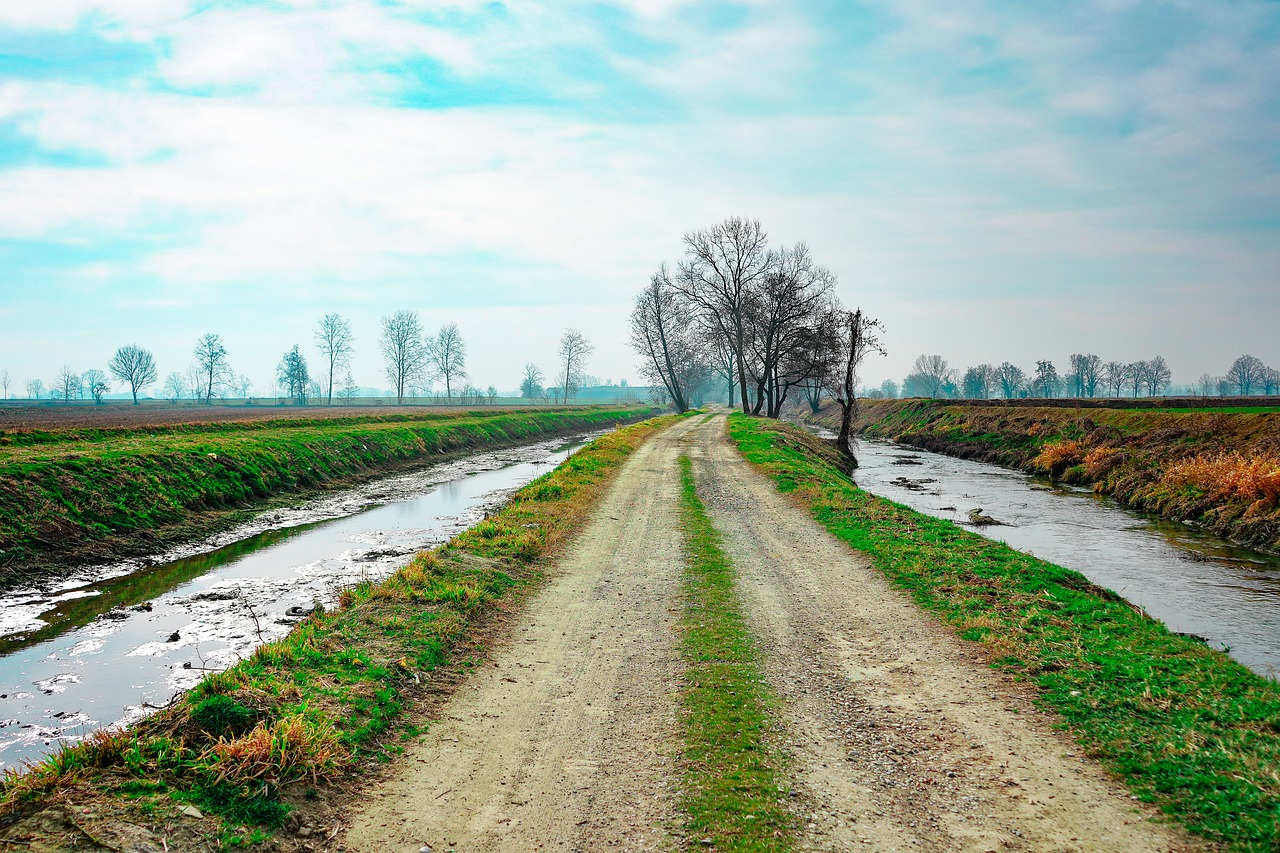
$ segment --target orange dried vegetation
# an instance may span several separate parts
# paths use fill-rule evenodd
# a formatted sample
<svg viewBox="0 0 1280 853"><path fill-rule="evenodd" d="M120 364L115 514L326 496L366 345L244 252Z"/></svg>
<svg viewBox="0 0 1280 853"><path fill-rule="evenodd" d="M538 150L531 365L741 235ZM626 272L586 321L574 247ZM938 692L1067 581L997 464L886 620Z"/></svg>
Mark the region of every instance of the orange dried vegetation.
<svg viewBox="0 0 1280 853"><path fill-rule="evenodd" d="M1214 456L1198 456L1176 462L1169 467L1162 478L1163 482L1171 486L1192 486L1200 489L1210 496L1220 498L1240 498L1253 501L1265 500L1273 503L1280 502L1280 456L1271 455L1247 454L1233 451Z"/></svg>
<svg viewBox="0 0 1280 853"><path fill-rule="evenodd" d="M1065 440L1045 445L1032 463L1037 469L1056 475L1067 469L1081 462L1084 458L1083 449L1080 443L1074 440Z"/></svg>

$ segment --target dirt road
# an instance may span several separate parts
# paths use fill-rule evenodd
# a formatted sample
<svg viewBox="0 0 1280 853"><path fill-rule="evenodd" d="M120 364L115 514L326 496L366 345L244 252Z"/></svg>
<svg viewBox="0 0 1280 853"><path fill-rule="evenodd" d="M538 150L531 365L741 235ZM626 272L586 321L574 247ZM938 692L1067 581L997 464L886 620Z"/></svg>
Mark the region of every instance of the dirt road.
<svg viewBox="0 0 1280 853"><path fill-rule="evenodd" d="M739 591L770 681L784 699L783 727L796 808L803 817L802 850L922 850L1147 851L1200 849L1182 831L1149 822L1123 788L1078 754L1070 741L955 639L773 489L725 442L723 418L689 420L656 437L630 460L597 518L561 562L551 583L529 603L522 629L446 704L441 720L369 797L344 840L348 850L415 850L425 843L437 850L681 850L677 801L681 739L678 711L681 666L675 637L681 564L677 515L679 454L692 456L704 501L739 572Z"/></svg>

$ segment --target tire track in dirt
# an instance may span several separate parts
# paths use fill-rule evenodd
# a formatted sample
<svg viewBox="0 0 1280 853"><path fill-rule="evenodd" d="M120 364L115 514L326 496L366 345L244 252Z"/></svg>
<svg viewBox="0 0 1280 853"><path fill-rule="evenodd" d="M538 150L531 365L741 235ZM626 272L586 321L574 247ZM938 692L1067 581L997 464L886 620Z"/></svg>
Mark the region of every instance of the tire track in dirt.
<svg viewBox="0 0 1280 853"><path fill-rule="evenodd" d="M678 446L695 425L687 420L652 437L626 464L593 521L557 565L548 584L527 602L517 635L459 687L425 737L408 748L389 779L373 787L341 842L349 851L417 850L426 843L438 851L524 851L675 850L677 761L682 747L678 714L681 667L677 640L682 560L677 512L679 495Z"/></svg>
<svg viewBox="0 0 1280 853"><path fill-rule="evenodd" d="M780 494L727 443L722 417L698 428L691 450L703 501L737 570L744 611L764 653L766 674L783 699L784 744L791 755L796 801L808 814L799 850L1174 851L1209 848L1176 828L1146 820L1155 813L1131 800L1123 787L1092 762L1017 690L983 665L958 639L885 581L864 558L839 542Z"/></svg>

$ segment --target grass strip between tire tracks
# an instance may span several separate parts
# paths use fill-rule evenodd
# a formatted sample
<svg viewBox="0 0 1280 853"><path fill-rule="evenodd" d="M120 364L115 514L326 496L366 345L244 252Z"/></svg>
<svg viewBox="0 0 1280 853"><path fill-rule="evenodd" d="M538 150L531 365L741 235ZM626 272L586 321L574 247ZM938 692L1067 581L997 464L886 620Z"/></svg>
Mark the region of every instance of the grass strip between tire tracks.
<svg viewBox="0 0 1280 853"><path fill-rule="evenodd" d="M838 466L838 458L829 444L784 424L734 415L729 420L730 435L746 458L773 478L780 492L792 493L832 534L871 557L875 568L967 639L982 643L994 665L1038 686L1042 705L1058 713L1075 738L1095 757L1121 777L1141 800L1155 803L1194 832L1245 851L1280 850L1280 687L1206 645L1177 635L1081 575L858 489Z"/></svg>
<svg viewBox="0 0 1280 853"><path fill-rule="evenodd" d="M170 708L122 732L101 731L22 772L8 771L0 785L0 814L32 811L49 802L78 802L113 797L118 803L131 802L130 819L159 831L171 826L180 803L189 802L226 820L210 828L225 847L262 841L286 816L301 787L345 775L363 757L386 758L402 750L398 741L421 732L403 727L403 717L414 697L444 690L432 676L448 663L466 669L468 662L452 660L475 643L478 626L518 590L528 591L540 585L545 556L557 552L589 518L629 455L675 417L665 417L618 429L596 440L550 472L517 491L503 510L416 559L382 583L362 583L343 591L338 609L312 614L284 639L261 646L243 663L209 677Z"/></svg>
<svg viewBox="0 0 1280 853"><path fill-rule="evenodd" d="M791 851L796 821L780 800L782 753L768 742L776 701L765 681L735 593L735 572L698 496L689 458L681 455L682 496L681 522L687 556L684 611L681 625L682 649L688 667L684 697L687 772L683 802L696 845L709 838L714 849L737 851Z"/></svg>

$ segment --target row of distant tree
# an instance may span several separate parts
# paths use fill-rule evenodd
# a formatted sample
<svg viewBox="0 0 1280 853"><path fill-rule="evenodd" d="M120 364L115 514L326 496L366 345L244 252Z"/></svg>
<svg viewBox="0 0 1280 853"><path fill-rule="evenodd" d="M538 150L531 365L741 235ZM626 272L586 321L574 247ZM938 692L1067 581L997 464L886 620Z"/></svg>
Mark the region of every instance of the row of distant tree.
<svg viewBox="0 0 1280 853"><path fill-rule="evenodd" d="M864 394L869 397L920 397L976 399L1033 397L1037 398L1155 396L1168 393L1173 375L1163 356L1132 362L1104 361L1096 354L1071 354L1067 373L1060 374L1051 360L1037 360L1034 370L1027 371L1007 361L999 365L980 364L959 372L940 355L919 355L901 386L890 380ZM1206 396L1280 394L1280 370L1268 366L1255 356L1246 354L1236 358L1224 375L1202 374L1191 392Z"/></svg>
<svg viewBox="0 0 1280 853"><path fill-rule="evenodd" d="M73 401L89 398L100 403L116 381L138 404L140 395L159 383L161 396L175 402L186 399L207 403L229 397L251 398L253 388L248 378L232 369L229 352L220 335L211 332L198 339L186 372L172 371L162 381L153 352L135 343L118 348L104 370L95 369L79 372L66 365L48 385L41 379L27 381L25 388L28 398ZM384 360L385 376L399 405L407 398L431 397L438 383L444 383L444 401L468 403L494 402L499 394L492 384L484 391L471 382L467 370L467 346L456 323L445 323L436 333L424 332L417 312L401 310L382 318L378 345ZM281 358L275 372L276 396L298 404L348 402L361 394L350 368L356 342L349 321L333 312L320 320L314 334L319 363L314 372L300 346L295 344ZM582 385L593 344L577 329L567 329L561 339L554 387L544 387L545 373L533 363L525 364L521 395L535 400L568 402ZM9 400L13 379L8 370L0 370L0 392Z"/></svg>

